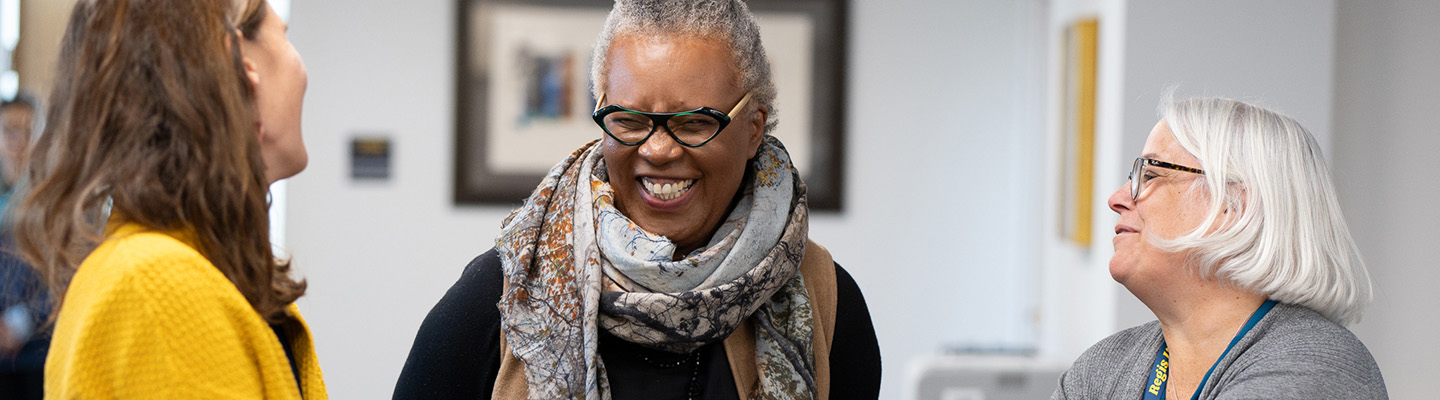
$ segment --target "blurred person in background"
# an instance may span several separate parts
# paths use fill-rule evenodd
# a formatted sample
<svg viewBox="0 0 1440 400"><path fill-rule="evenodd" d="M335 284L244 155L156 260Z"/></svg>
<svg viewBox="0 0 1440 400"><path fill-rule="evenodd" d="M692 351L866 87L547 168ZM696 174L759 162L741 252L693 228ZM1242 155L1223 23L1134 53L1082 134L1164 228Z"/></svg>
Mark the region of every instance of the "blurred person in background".
<svg viewBox="0 0 1440 400"><path fill-rule="evenodd" d="M36 120L40 109L37 99L23 91L10 100L0 102L0 124L4 125L0 139L0 188L0 256L0 318L4 319L0 326L0 399L43 399L43 369L50 338L49 331L42 326L49 318L50 305L40 279L16 252L8 212L9 200L19 182L18 178L25 162L30 141L37 127Z"/></svg>
<svg viewBox="0 0 1440 400"><path fill-rule="evenodd" d="M1369 351L1344 325L1356 322L1371 297L1370 279L1343 217L1327 165L1315 140L1295 119L1251 104L1220 98L1193 98L1161 104L1162 120L1154 127L1132 168L1129 182L1109 196L1109 207L1119 215L1109 273L1153 312L1159 320L1119 332L1089 348L1062 377L1053 399L1384 399L1388 397L1381 373Z"/></svg>
<svg viewBox="0 0 1440 400"><path fill-rule="evenodd" d="M422 324L394 393L396 399L776 399L877 398L880 379L880 354L866 304L856 282L809 236L806 188L779 139L769 135L776 123L774 84L755 18L739 0L617 1L604 26L591 64L598 140L582 146L550 171L527 201L506 220L494 248L475 258Z"/></svg>
<svg viewBox="0 0 1440 400"><path fill-rule="evenodd" d="M29 92L21 91L12 99L0 102L0 122L3 122L3 136L0 136L0 179L3 179L3 194L0 198L0 209L4 209L18 182L28 155L29 146L38 126L36 123L39 116L39 102Z"/></svg>
<svg viewBox="0 0 1440 400"><path fill-rule="evenodd" d="M297 174L307 165L307 155L301 137L300 112L307 79L303 64L286 36L286 26L264 0L81 0L75 5L62 44L54 93L46 124L31 153L24 196L14 211L18 246L28 261L40 271L53 299L60 299L45 375L46 397L97 399L223 398L230 399L325 399L326 394L310 333L293 302L305 292L305 283L290 277L291 264L274 256L269 238L268 189L272 182Z"/></svg>

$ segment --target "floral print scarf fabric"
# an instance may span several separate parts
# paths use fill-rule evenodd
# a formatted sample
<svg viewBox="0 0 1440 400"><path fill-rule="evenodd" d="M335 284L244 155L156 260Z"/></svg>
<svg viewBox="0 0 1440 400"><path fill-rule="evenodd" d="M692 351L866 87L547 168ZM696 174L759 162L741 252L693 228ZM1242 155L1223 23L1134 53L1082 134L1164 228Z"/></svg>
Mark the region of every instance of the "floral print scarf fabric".
<svg viewBox="0 0 1440 400"><path fill-rule="evenodd" d="M505 277L505 288L500 304L503 335L514 356L523 362L531 399L610 399L604 364L597 352L598 328L633 343L683 354L725 338L748 318L755 323L759 399L809 399L814 397L813 317L799 268L807 236L808 216L804 188L781 142L768 135L742 189L745 193L706 246L674 262L675 246L662 236L643 231L615 208L598 140L580 149L552 169L529 199L507 219L497 242Z"/></svg>

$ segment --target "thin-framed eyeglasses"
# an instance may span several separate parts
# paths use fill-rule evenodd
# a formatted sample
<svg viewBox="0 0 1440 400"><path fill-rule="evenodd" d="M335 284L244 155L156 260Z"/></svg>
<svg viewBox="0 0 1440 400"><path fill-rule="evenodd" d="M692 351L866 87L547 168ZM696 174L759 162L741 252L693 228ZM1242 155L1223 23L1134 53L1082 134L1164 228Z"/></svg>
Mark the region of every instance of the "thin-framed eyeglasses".
<svg viewBox="0 0 1440 400"><path fill-rule="evenodd" d="M693 148L702 146L714 139L733 119L737 113L745 107L753 93L748 91L728 114L709 107L702 107L688 111L669 113L646 112L633 110L614 104L602 107L606 99L606 94L602 92L592 116L596 123L612 138L625 146L638 146L650 138L660 126L664 126L667 133L678 143L684 146Z"/></svg>
<svg viewBox="0 0 1440 400"><path fill-rule="evenodd" d="M1157 167L1198 174L1202 175L1206 174L1203 170L1151 159L1143 158L1144 157L1135 159L1129 176L1130 184L1130 190L1132 201L1136 201L1144 186L1152 177L1144 171L1149 167Z"/></svg>

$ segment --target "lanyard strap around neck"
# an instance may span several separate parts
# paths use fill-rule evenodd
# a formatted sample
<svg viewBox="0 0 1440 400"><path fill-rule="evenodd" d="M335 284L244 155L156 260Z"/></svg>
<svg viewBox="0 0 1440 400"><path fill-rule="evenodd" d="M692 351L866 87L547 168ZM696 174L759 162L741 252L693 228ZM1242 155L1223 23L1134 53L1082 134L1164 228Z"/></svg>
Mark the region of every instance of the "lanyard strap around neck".
<svg viewBox="0 0 1440 400"><path fill-rule="evenodd" d="M1149 376L1148 384L1143 396L1143 400L1164 400L1169 376L1168 348L1162 337L1162 342ZM1190 400L1198 400L1201 391L1218 364L1225 358L1228 353L1277 303L1273 300L1266 300L1251 316L1230 342L1224 351L1206 373L1197 386Z"/></svg>

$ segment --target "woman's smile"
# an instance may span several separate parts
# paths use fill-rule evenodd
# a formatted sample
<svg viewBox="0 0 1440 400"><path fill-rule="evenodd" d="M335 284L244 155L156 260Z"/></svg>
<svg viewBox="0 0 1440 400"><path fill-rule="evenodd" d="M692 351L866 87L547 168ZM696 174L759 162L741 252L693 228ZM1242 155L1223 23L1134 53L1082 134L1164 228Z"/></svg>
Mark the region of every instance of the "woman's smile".
<svg viewBox="0 0 1440 400"><path fill-rule="evenodd" d="M648 202L653 203L659 202L666 203L676 200L687 194L696 182L696 179L669 179L661 178L641 177L639 180L641 184L642 190L647 197Z"/></svg>

